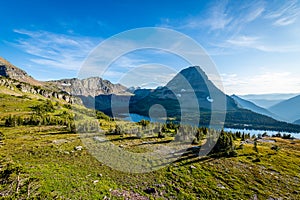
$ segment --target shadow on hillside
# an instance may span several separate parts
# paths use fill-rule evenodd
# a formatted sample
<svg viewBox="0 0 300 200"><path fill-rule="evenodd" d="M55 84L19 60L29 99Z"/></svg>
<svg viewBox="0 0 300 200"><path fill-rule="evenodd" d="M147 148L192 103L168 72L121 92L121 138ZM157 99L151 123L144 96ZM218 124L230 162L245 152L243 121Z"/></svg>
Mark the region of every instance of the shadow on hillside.
<svg viewBox="0 0 300 200"><path fill-rule="evenodd" d="M186 149L186 150L179 159L174 162L175 163L182 163L181 166L189 165L193 163L200 162L207 162L214 159L209 156L199 156L199 154L201 147L197 146Z"/></svg>
<svg viewBox="0 0 300 200"><path fill-rule="evenodd" d="M141 140L141 138L136 136L131 136L127 137L123 137L111 139L108 140L111 141L116 141L125 140L123 141L128 140ZM158 138L154 136L152 137L142 138L145 139L151 139ZM138 144L141 145L143 144ZM144 144L146 144L145 142ZM152 142L151 144L153 144Z"/></svg>
<svg viewBox="0 0 300 200"><path fill-rule="evenodd" d="M207 162L217 159L210 156L199 156L200 149L202 149L198 146L197 146L171 153L167 159L168 160L172 162L167 162L161 163L154 167L162 167L168 164L170 164L172 163L178 166L183 166L190 165L194 163L203 162ZM173 161L171 161L175 159L177 160Z"/></svg>
<svg viewBox="0 0 300 200"><path fill-rule="evenodd" d="M149 142L145 141L142 143L134 145L135 146L140 146L150 144L150 145L155 144L165 144L169 143L173 141L172 139L168 139L170 140L156 141L147 141ZM158 137L154 137L152 138L156 138Z"/></svg>

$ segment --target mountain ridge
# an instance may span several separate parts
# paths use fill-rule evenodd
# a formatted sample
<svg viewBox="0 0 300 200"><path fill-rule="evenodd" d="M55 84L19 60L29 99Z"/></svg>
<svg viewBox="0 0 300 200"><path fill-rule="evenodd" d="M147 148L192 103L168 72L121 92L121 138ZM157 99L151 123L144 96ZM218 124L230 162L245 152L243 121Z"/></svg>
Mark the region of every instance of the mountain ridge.
<svg viewBox="0 0 300 200"><path fill-rule="evenodd" d="M1 57L0 58L0 76L6 77L17 80L21 82L24 82L29 83L32 85L38 86L42 86L43 84L42 82L38 81L29 75L23 70L15 66L5 59Z"/></svg>
<svg viewBox="0 0 300 200"><path fill-rule="evenodd" d="M278 115L285 117L289 122L293 122L299 119L300 119L300 110L297 108L300 108L300 94L289 99L283 101L269 108L270 111Z"/></svg>
<svg viewBox="0 0 300 200"><path fill-rule="evenodd" d="M247 109L257 113L262 114L268 116L277 120L283 121L283 119L282 118L278 116L266 109L261 107L250 101L244 99L236 95L231 95L231 96L241 108Z"/></svg>
<svg viewBox="0 0 300 200"><path fill-rule="evenodd" d="M56 87L72 95L85 96L95 96L103 94L107 95L108 94L129 95L131 94L127 89L126 87L120 84L114 84L109 81L110 80L105 80L100 77L88 77L90 78L80 79L76 78L68 79L64 79L48 81L46 83Z"/></svg>

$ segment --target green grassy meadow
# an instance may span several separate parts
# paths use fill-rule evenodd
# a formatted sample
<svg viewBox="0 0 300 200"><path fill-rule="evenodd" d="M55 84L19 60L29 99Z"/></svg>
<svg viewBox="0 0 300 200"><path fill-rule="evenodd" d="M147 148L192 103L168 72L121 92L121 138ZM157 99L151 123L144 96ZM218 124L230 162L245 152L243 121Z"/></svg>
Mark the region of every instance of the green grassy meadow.
<svg viewBox="0 0 300 200"><path fill-rule="evenodd" d="M236 148L237 155L233 157L215 157L211 156L199 157L192 152L187 152L178 160L158 170L146 173L127 173L110 168L93 157L82 142L79 135L73 132L65 125L21 125L13 127L5 127L5 120L9 115L28 116L32 114L32 107L44 103L47 99L1 94L0 100L0 199L271 199L300 199L300 141L276 138L276 143L258 142L256 151L253 144L245 144L240 146L240 138L234 141ZM107 133L105 137L116 145L123 146L126 151L141 153L146 151L145 142L151 142L151 145L162 145L174 139L172 135L161 138L157 138L157 133L140 137L129 134L112 134L107 132L116 127L116 122L105 119L99 119L100 126ZM82 115L81 119L93 118L79 111L86 109L79 106L72 110L62 102L52 100L55 110L46 114L54 118L63 119L66 113L70 115ZM139 126L130 122L120 122L124 127ZM79 146L83 146L82 150L75 150Z"/></svg>

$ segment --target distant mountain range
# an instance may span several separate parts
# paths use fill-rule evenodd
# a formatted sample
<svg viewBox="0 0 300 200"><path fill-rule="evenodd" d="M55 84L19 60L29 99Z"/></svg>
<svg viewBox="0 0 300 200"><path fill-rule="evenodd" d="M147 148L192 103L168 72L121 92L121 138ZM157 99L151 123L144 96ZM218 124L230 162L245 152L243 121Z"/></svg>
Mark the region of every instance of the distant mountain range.
<svg viewBox="0 0 300 200"><path fill-rule="evenodd" d="M265 95L264 96L268 98L272 97L276 99L283 98L292 97L285 100L280 101L274 105L266 109L259 106L250 101L244 99L239 96L233 95L232 96L236 101L241 108L248 109L254 112L269 116L275 119L282 121L290 122L291 123L300 124L300 95L295 96L295 94L287 94L282 96L281 98L279 94L271 94ZM262 96L261 94L260 97Z"/></svg>
<svg viewBox="0 0 300 200"><path fill-rule="evenodd" d="M48 98L60 98L69 102L76 103L83 103L85 106L95 108L108 114L128 112L139 114L145 116L149 116L149 110L158 105L164 107L167 116L179 121L183 110L191 116L195 115L195 110L200 110L200 126L207 126L211 118L212 110L226 114L225 127L237 128L260 129L264 129L282 131L300 131L300 126L278 121L270 117L275 117L273 114L248 102L243 101L235 97L231 97L225 94L212 83L200 67L194 66L185 69L180 72L165 86L154 89L139 89L133 90L119 84L114 84L107 80L104 80L99 77L93 77L85 79L67 79L50 81L44 82L35 80L24 71L14 66L7 61L1 58L0 61L0 86L5 89L0 88L0 92L4 92L15 95L14 91L19 90L25 93L30 93L34 95L42 95ZM219 109L217 101L222 98L227 108L222 111L222 105ZM275 114L282 110L278 106L273 109ZM287 103L296 103L297 99ZM190 98L194 96L194 101ZM294 120L300 119L300 117Z"/></svg>
<svg viewBox="0 0 300 200"><path fill-rule="evenodd" d="M266 109L261 107L250 101L245 100L238 96L234 95L230 96L232 97L240 108L242 108L250 110L257 113L271 117L277 120L284 121L284 118L281 117L273 113Z"/></svg>
<svg viewBox="0 0 300 200"><path fill-rule="evenodd" d="M283 101L291 98L300 94L292 93L276 93L272 94L272 93L270 94L255 94L241 95L237 95L241 98L249 101L254 103L259 106L267 109L272 106Z"/></svg>
<svg viewBox="0 0 300 200"><path fill-rule="evenodd" d="M292 123L300 125L300 119L295 121Z"/></svg>
<svg viewBox="0 0 300 200"><path fill-rule="evenodd" d="M300 95L299 95L286 100L285 100L269 108L269 110L277 115L281 116L285 119L290 122L295 122L295 121L300 119Z"/></svg>

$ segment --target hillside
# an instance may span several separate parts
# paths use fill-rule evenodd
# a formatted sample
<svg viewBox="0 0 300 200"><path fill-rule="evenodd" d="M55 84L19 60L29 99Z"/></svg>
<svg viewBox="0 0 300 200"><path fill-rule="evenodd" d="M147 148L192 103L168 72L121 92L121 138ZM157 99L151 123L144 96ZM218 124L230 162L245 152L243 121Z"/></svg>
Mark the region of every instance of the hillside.
<svg viewBox="0 0 300 200"><path fill-rule="evenodd" d="M0 76L6 77L12 79L19 80L17 81L28 83L35 86L41 86L44 84L41 82L36 80L30 76L23 70L13 65L3 58L0 57Z"/></svg>
<svg viewBox="0 0 300 200"><path fill-rule="evenodd" d="M53 119L57 118L63 120L57 124L21 125L17 123L7 126L5 120L9 119L8 114L23 117L34 115L33 106L40 105L52 105L45 100L22 98L10 95L2 95L0 105L0 198L9 199L126 199L139 199L143 200L156 199L288 199L298 199L300 183L299 168L300 145L299 140L286 140L279 138L265 138L272 140L276 139L275 143L258 141L257 150L255 150L251 139L243 143L240 138L235 138L236 154L232 157L219 157L209 156L199 157L197 151L197 145L192 145L180 159L155 171L137 174L121 172L107 166L93 157L88 147L82 143L82 137L72 131L72 127L60 123L77 114L86 120L93 119L86 115L94 112L81 107L77 107L71 111L68 104L52 101L53 110L45 111L44 115L49 116ZM105 137L116 146L131 152L142 153L166 145L175 138L168 132L163 138L159 138L156 133L140 137L134 134L125 132L121 134L112 133L111 129L117 128L115 122L106 117L98 119L101 129L105 131ZM120 127L137 127L137 124L129 122L117 122ZM161 164L159 160L150 163Z"/></svg>
<svg viewBox="0 0 300 200"><path fill-rule="evenodd" d="M286 119L290 122L294 122L296 120L300 119L300 95L297 96L281 102L269 108L270 111L285 118Z"/></svg>

